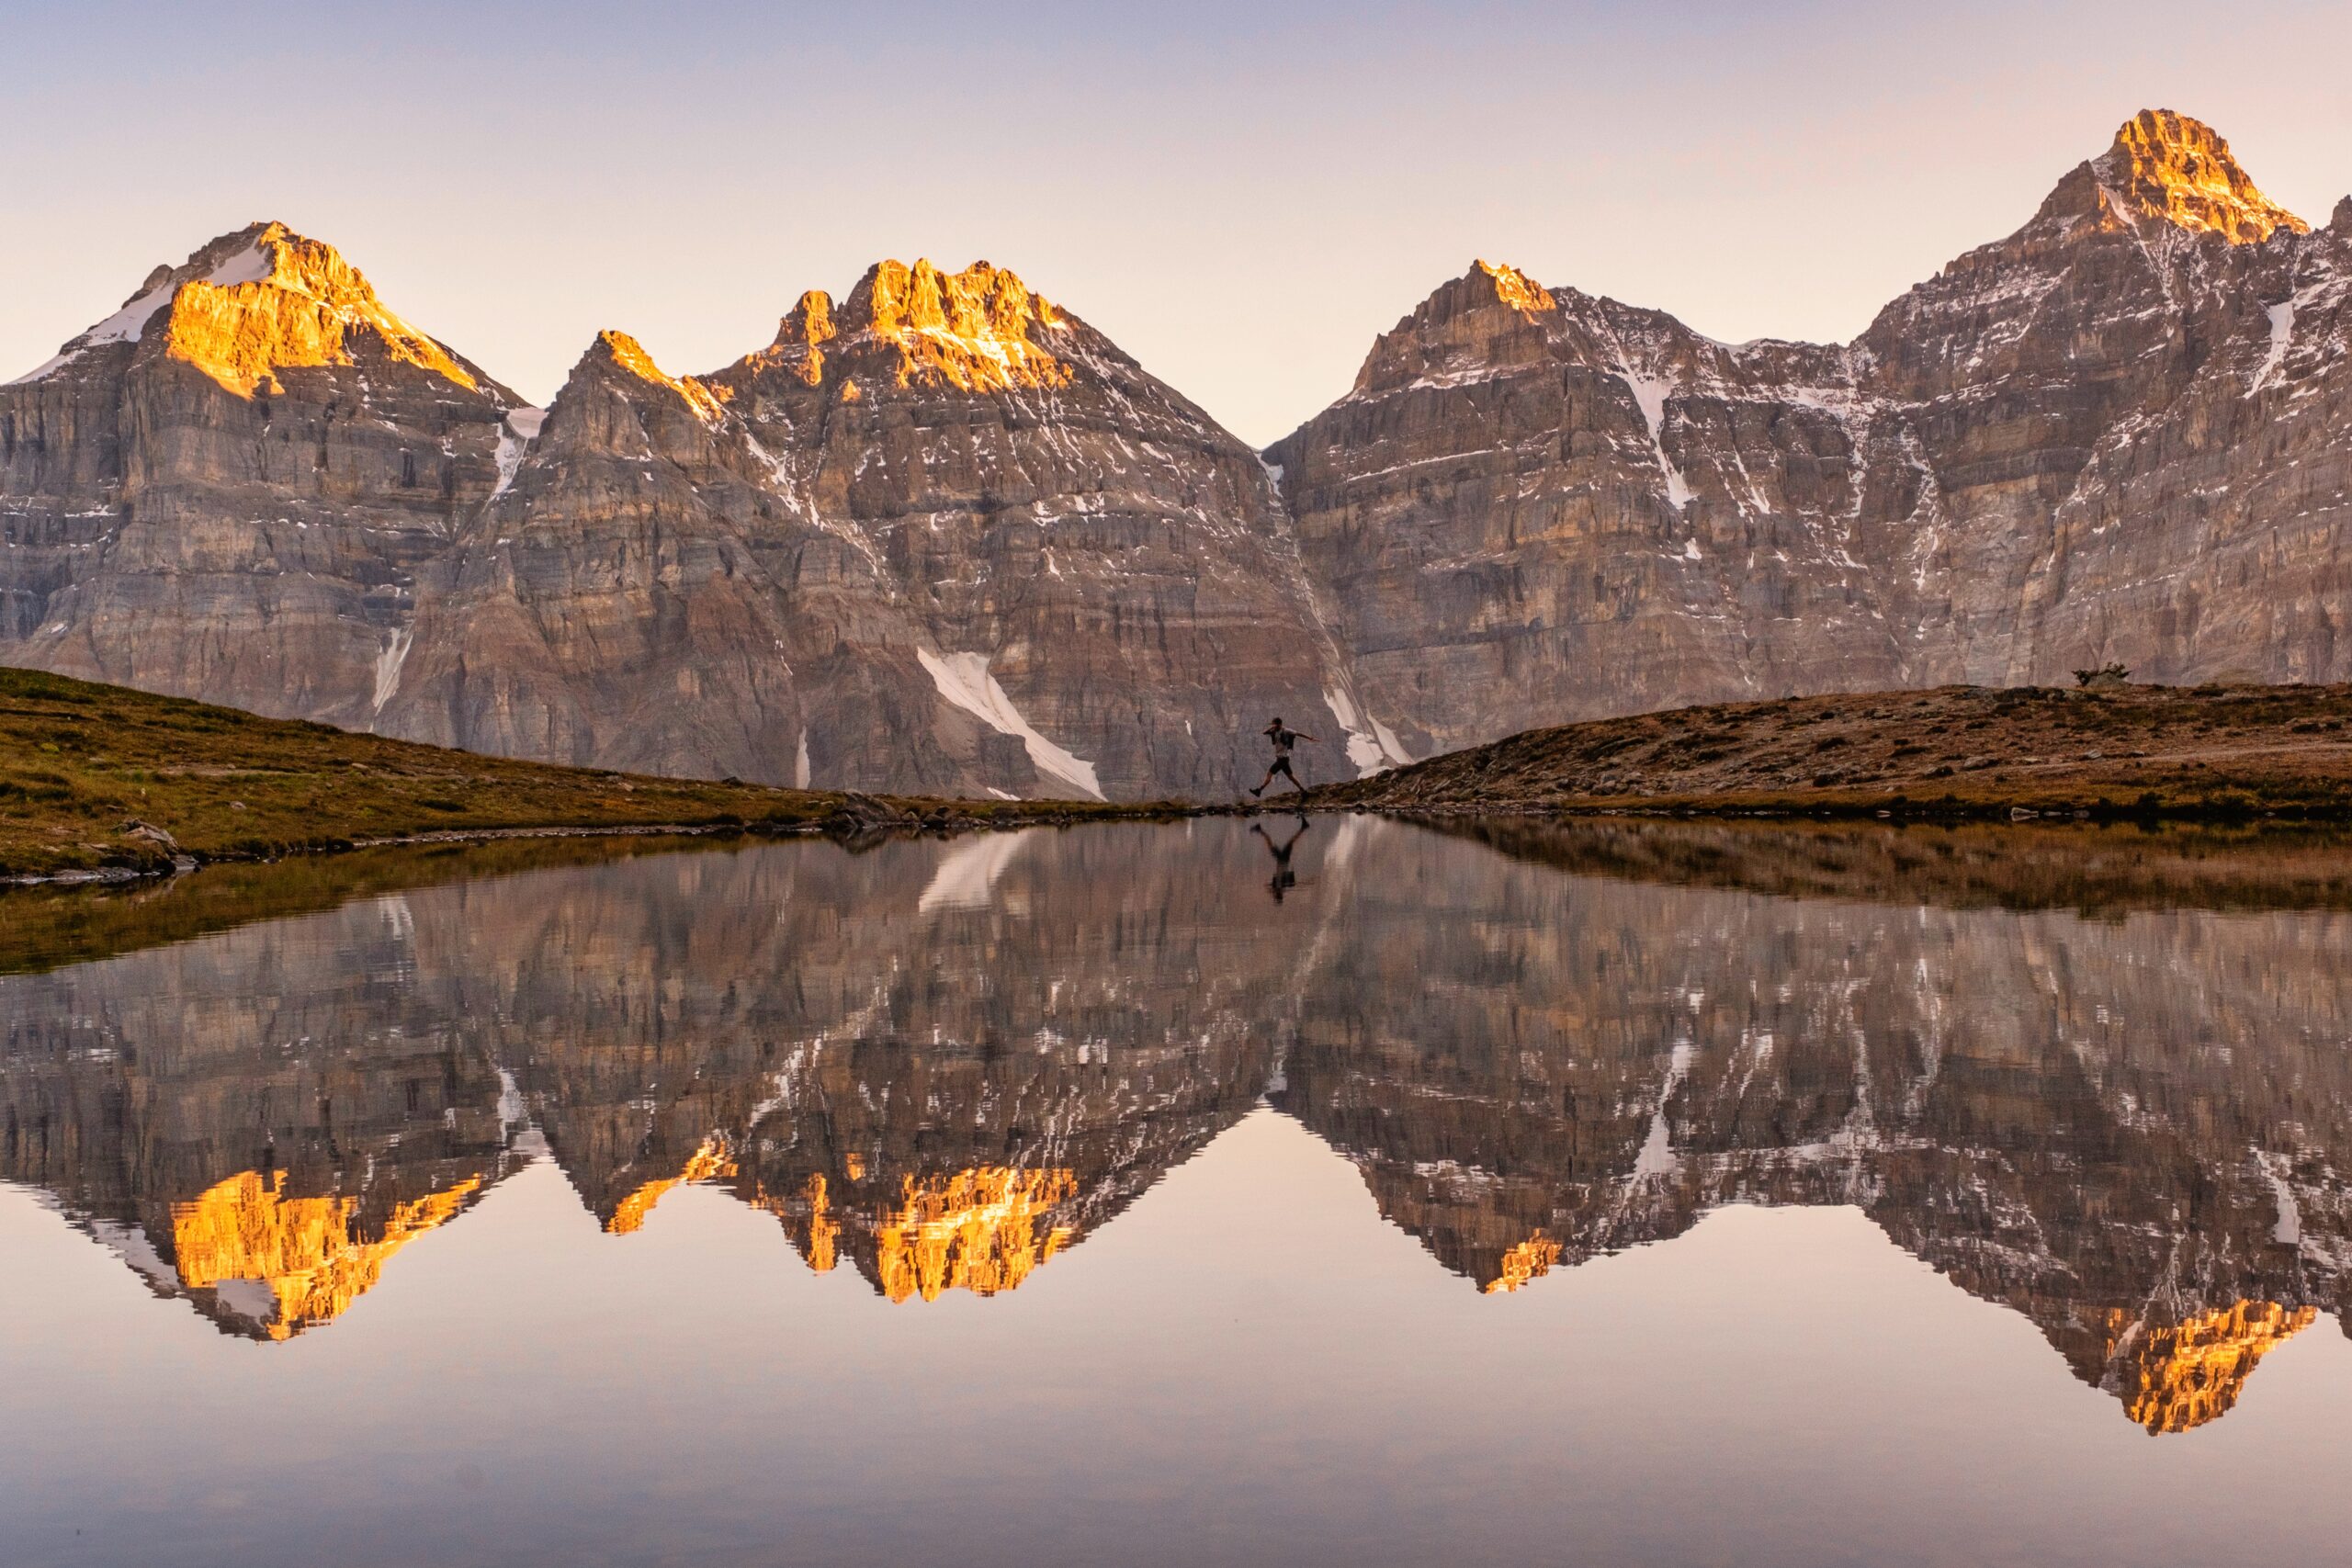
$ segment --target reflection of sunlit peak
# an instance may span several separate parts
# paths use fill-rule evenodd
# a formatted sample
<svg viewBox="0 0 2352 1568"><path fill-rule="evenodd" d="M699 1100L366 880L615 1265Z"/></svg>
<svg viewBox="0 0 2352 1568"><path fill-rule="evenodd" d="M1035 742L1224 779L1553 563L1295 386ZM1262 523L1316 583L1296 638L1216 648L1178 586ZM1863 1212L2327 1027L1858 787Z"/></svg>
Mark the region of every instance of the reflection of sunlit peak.
<svg viewBox="0 0 2352 1568"><path fill-rule="evenodd" d="M722 1136L715 1134L706 1138L677 1176L648 1181L623 1198L605 1230L615 1235L633 1234L639 1229L662 1196L675 1187L732 1178L738 1169Z"/></svg>
<svg viewBox="0 0 2352 1568"><path fill-rule="evenodd" d="M1499 1262L1496 1277L1487 1281L1483 1288L1487 1294L1513 1292L1549 1271L1559 1260L1563 1248L1559 1241L1546 1237L1540 1231L1505 1252Z"/></svg>
<svg viewBox="0 0 2352 1568"><path fill-rule="evenodd" d="M2146 1325L2127 1313L2114 1313L2110 1321L2112 1371L2109 1375L2132 1420L2153 1433L2185 1432L2216 1418L2231 1409L2261 1358L2315 1320L2315 1309L2242 1300L2166 1325Z"/></svg>
<svg viewBox="0 0 2352 1568"><path fill-rule="evenodd" d="M840 1222L831 1216L827 1179L822 1173L815 1173L808 1179L805 1194L810 1213L808 1262L813 1272L829 1273L836 1265Z"/></svg>
<svg viewBox="0 0 2352 1568"><path fill-rule="evenodd" d="M395 1207L379 1239L364 1242L352 1234L356 1200L341 1196L286 1198L286 1171L264 1174L254 1170L224 1179L191 1201L173 1205L174 1246L179 1279L186 1287L227 1295L222 1288L245 1280L266 1288L272 1303L266 1317L252 1312L270 1337L283 1340L309 1326L333 1320L378 1281L383 1263L412 1238L447 1221L481 1186L478 1178Z"/></svg>
<svg viewBox="0 0 2352 1568"><path fill-rule="evenodd" d="M1074 1170L984 1167L926 1179L904 1178L899 1209L885 1213L878 1228L880 1283L891 1302L902 1302L916 1294L930 1302L950 1288L985 1295L1013 1289L1068 1242L1070 1226L1053 1226L1039 1236L1040 1222L1053 1206L1075 1197L1079 1187Z"/></svg>

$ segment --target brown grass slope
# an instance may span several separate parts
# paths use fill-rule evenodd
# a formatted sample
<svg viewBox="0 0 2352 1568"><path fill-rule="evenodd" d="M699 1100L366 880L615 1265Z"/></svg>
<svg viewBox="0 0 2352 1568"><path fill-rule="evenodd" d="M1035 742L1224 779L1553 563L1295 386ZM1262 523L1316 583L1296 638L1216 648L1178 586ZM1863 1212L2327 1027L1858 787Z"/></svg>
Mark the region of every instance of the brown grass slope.
<svg viewBox="0 0 2352 1568"><path fill-rule="evenodd" d="M1768 814L2007 815L2014 809L2141 811L2188 817L2352 815L2352 686L2211 686L2172 688L2112 683L2081 689L1951 687L1704 706L1535 730L1314 794L1315 804L1422 811L1684 811Z"/></svg>
<svg viewBox="0 0 2352 1568"><path fill-rule="evenodd" d="M0 668L0 878L107 869L159 870L179 856L202 861L258 859L424 835L561 830L621 831L656 828L810 831L890 823L944 826L1155 814L1166 807L1034 803L880 801L832 794L573 769L455 751L26 671Z"/></svg>
<svg viewBox="0 0 2352 1568"><path fill-rule="evenodd" d="M2068 909L2088 918L2119 919L2133 911L2188 908L2234 911L2352 909L2352 831L2333 824L2032 821L2028 823L1764 820L1733 818L1685 819L1618 816L1521 816L1436 818L1427 827L1568 874L1633 882L1726 889L1766 896L1957 908Z"/></svg>

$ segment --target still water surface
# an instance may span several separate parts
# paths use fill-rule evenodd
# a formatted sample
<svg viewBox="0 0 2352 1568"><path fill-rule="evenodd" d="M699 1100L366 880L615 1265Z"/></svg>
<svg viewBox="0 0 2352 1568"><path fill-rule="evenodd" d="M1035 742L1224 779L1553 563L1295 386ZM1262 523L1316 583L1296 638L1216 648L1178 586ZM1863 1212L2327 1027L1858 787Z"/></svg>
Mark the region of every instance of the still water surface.
<svg viewBox="0 0 2352 1568"><path fill-rule="evenodd" d="M135 905L0 908L0 1562L2165 1563L2339 1562L2352 1535L2352 1351L2339 1325L2352 1258L2352 913L2324 857L2185 855L2106 836L2066 847L1962 835L1599 829L1456 835L1357 818L1073 829L844 849L805 843L398 875L198 919L193 885Z"/></svg>

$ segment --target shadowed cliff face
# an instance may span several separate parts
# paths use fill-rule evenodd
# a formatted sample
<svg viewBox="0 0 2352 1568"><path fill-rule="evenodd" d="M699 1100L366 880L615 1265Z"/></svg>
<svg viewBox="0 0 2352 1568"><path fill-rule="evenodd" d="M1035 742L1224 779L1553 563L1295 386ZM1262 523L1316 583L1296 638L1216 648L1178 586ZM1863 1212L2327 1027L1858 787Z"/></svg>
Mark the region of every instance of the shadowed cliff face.
<svg viewBox="0 0 2352 1568"><path fill-rule="evenodd" d="M1374 346L1351 394L1272 448L1311 573L1323 587L1373 714L1415 747L1453 749L1546 724L1690 704L1828 691L2053 679L2116 659L2153 680L2340 681L2352 673L2352 649L2337 634L2352 580L2346 559L2347 297L2352 297L2352 202L2317 231L2265 197L2210 127L2162 110L2126 122L2108 152L2070 171L2023 229L1964 255L1888 306L1852 344L1716 344L1662 313L1542 284L1485 262L1440 289Z"/></svg>
<svg viewBox="0 0 2352 1568"><path fill-rule="evenodd" d="M2117 895L2119 845L2049 834L2014 848L2018 909L1991 907L1998 846L1964 834L1949 905L1917 905L1922 835L1713 832L1708 843L1506 836L1501 848L1363 818L1318 822L1287 849L1228 822L892 842L855 856L826 844L657 856L414 888L45 974L0 976L0 1174L40 1190L153 1282L238 1332L283 1338L348 1311L400 1252L529 1159L554 1159L606 1230L626 1237L682 1184L709 1186L768 1214L812 1269L852 1269L891 1302L1018 1290L1261 1101L1296 1118L1358 1167L1377 1210L1480 1291L1513 1292L1606 1250L1672 1238L1725 1202L1853 1205L1962 1289L2029 1317L2075 1371L2151 1431L2181 1430L2222 1415L2267 1351L2344 1303L2352 1204L2340 1175L2352 1137L2352 914L2303 881L2266 900L2260 877L2211 873L2224 851L2258 866L2266 851L2178 837L2134 852L2147 876L2192 866L2242 907L2223 913ZM2107 889L2091 918L2034 891Z"/></svg>

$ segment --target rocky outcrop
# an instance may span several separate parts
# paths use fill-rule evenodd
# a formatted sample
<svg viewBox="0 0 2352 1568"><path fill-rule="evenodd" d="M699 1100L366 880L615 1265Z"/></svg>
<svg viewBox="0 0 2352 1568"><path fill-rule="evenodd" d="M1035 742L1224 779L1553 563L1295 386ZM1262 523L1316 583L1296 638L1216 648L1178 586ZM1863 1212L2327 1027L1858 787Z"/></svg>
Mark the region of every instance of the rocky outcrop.
<svg viewBox="0 0 2352 1568"><path fill-rule="evenodd" d="M749 432L700 381L664 375L627 335L607 332L592 344L490 503L424 571L413 632L373 723L383 732L492 752L645 772L700 773L786 784L979 793L976 780L933 738L936 694L919 660L924 635L878 560L846 529L827 526L783 497Z"/></svg>
<svg viewBox="0 0 2352 1568"><path fill-rule="evenodd" d="M1453 748L1541 725L1696 702L1961 682L2052 681L2114 659L2154 679L2345 680L2352 668L2336 626L2351 605L2352 427L2352 202L2318 232L2263 197L2210 128L2154 110L2126 123L2108 153L2070 172L2024 229L1964 256L1888 307L1853 344L1715 344L1663 314L1543 285L1487 263L1442 288L1374 346L1351 394L1270 451L1372 714L1414 748Z"/></svg>

